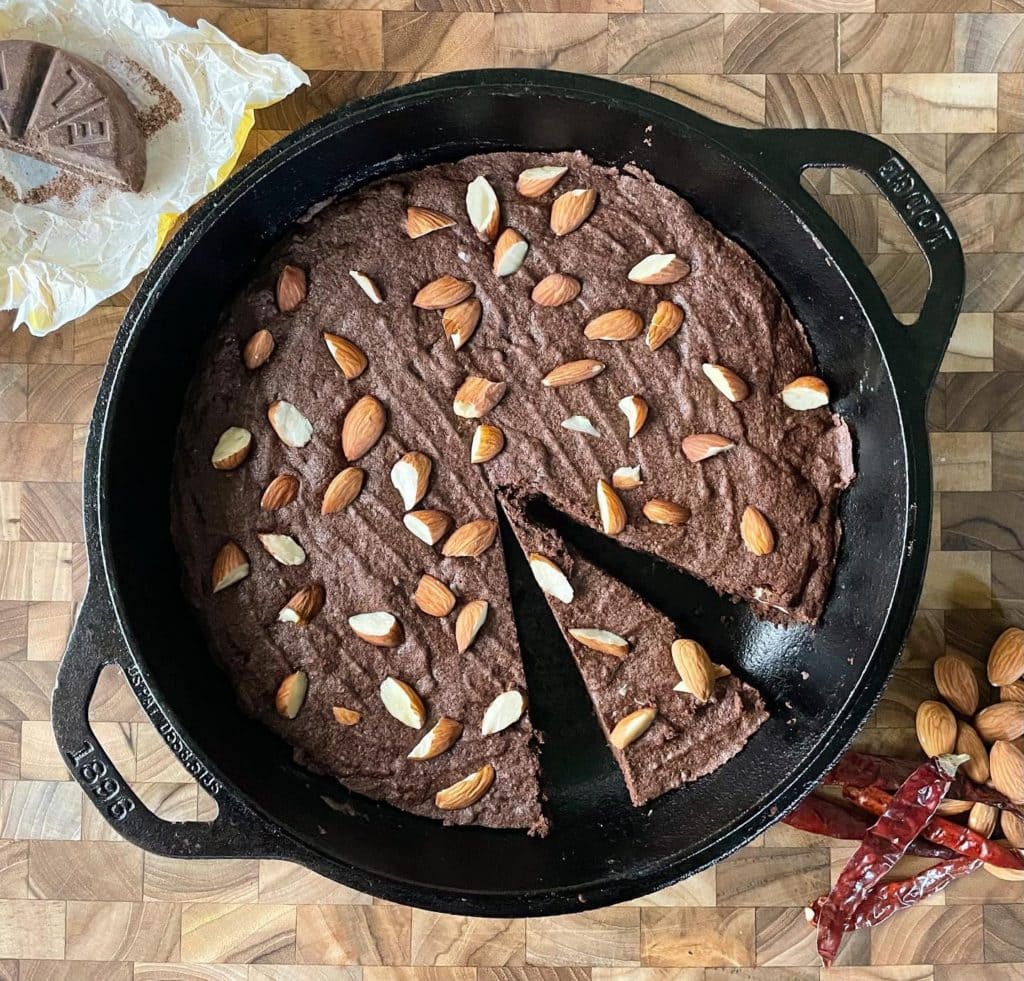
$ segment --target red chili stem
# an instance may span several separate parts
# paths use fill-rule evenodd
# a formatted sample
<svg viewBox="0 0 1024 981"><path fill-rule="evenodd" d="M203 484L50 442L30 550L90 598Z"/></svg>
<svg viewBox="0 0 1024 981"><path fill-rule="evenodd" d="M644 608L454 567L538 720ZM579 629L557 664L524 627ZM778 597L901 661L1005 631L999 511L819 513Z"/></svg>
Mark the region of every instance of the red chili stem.
<svg viewBox="0 0 1024 981"><path fill-rule="evenodd" d="M1018 853L990 840L967 827L956 824L941 817L933 817L922 831L922 835L933 843L942 845L961 855L1000 867L1015 870L1024 870L1024 859ZM888 806L892 796L877 788L869 787L863 788L849 787L844 789L844 795L856 805L873 814L882 814Z"/></svg>

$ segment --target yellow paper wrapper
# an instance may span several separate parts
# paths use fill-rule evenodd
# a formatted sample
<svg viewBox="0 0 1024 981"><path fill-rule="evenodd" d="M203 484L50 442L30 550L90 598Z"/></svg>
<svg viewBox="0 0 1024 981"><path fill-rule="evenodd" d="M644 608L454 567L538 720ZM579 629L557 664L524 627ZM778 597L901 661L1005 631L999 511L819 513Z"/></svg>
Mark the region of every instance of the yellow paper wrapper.
<svg viewBox="0 0 1024 981"><path fill-rule="evenodd" d="M190 29L151 4L120 0L0 0L0 37L37 40L69 50L103 67L120 83L138 109L152 117L167 100L180 104L180 115L158 128L147 140L147 176L140 194L86 187L72 201L54 197L35 205L15 201L56 176L56 169L0 149L0 173L17 191L0 195L0 309L16 310L15 327L23 323L36 336L49 333L125 287L153 258L180 214L222 182L233 168L253 124L254 110L274 103L309 80L301 70L280 56L258 54L242 48L206 21ZM170 97L153 90L152 79L170 91Z"/></svg>

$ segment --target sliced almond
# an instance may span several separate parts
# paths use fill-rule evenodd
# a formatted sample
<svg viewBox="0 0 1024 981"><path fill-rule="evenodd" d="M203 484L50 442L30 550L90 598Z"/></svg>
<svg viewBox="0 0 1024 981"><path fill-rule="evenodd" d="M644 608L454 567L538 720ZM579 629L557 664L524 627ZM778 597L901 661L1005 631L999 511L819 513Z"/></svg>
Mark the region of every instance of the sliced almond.
<svg viewBox="0 0 1024 981"><path fill-rule="evenodd" d="M279 622L292 623L302 626L309 622L322 608L325 598L325 594L323 586L319 584L311 584L298 591L279 612L278 618Z"/></svg>
<svg viewBox="0 0 1024 981"><path fill-rule="evenodd" d="M338 335L324 332L323 337L328 350L347 380L353 380L359 377L366 369L368 365L368 359L361 349L351 341Z"/></svg>
<svg viewBox="0 0 1024 981"><path fill-rule="evenodd" d="M428 283L421 288L413 299L413 305L418 308L432 310L441 310L449 308L458 304L470 297L474 289L473 284L446 274Z"/></svg>
<svg viewBox="0 0 1024 981"><path fill-rule="evenodd" d="M991 748L989 760L991 773L990 780L993 786L1015 803L1024 803L1024 753L1012 743L1005 741L996 741Z"/></svg>
<svg viewBox="0 0 1024 981"><path fill-rule="evenodd" d="M661 525L678 526L685 524L690 519L690 509L683 505L664 499L655 498L646 502L643 507L643 513L647 519L653 523Z"/></svg>
<svg viewBox="0 0 1024 981"><path fill-rule="evenodd" d="M540 306L557 307L572 301L578 296L581 290L581 283L574 277L559 273L553 273L541 280L534 288L531 295L532 300Z"/></svg>
<svg viewBox="0 0 1024 981"><path fill-rule="evenodd" d="M927 756L937 756L952 753L955 747L957 732L957 722L952 712L944 703L933 700L925 700L919 704L916 712L915 725L918 741Z"/></svg>
<svg viewBox="0 0 1024 981"><path fill-rule="evenodd" d="M1012 684L1024 676L1024 630L1016 627L1008 627L999 636L991 648L987 663L987 675L991 684L1000 687Z"/></svg>
<svg viewBox="0 0 1024 981"><path fill-rule="evenodd" d="M971 717L976 712L979 702L979 689L977 680L973 671L966 661L954 655L944 655L936 660L933 666L933 674L935 683L940 695L958 712Z"/></svg>
<svg viewBox="0 0 1024 981"><path fill-rule="evenodd" d="M427 492L432 468L432 461L425 454L418 452L411 452L405 454L392 468L390 477L393 485L402 498L404 509L409 511L420 502Z"/></svg>
<svg viewBox="0 0 1024 981"><path fill-rule="evenodd" d="M596 493L598 510L604 532L609 535L618 535L625 529L627 522L627 512L621 499L609 483L602 478L598 480Z"/></svg>
<svg viewBox="0 0 1024 981"><path fill-rule="evenodd" d="M406 232L412 240L434 232L456 226L455 220L435 210L413 206L407 209L406 218Z"/></svg>
<svg viewBox="0 0 1024 981"><path fill-rule="evenodd" d="M381 292L375 282L368 275L356 270L350 270L349 275L359 287L366 296L375 304L380 304L383 299Z"/></svg>
<svg viewBox="0 0 1024 981"><path fill-rule="evenodd" d="M507 390L507 384L502 381L492 381L482 377L470 375L464 380L454 397L453 410L459 418L480 418L492 409L501 401Z"/></svg>
<svg viewBox="0 0 1024 981"><path fill-rule="evenodd" d="M342 449L347 460L353 462L361 458L374 447L384 432L388 415L380 401L371 395L364 395L351 406L343 420L341 437Z"/></svg>
<svg viewBox="0 0 1024 981"><path fill-rule="evenodd" d="M254 370L266 362L272 354L275 347L275 341L269 330L261 329L253 333L243 348L243 363L247 369Z"/></svg>
<svg viewBox="0 0 1024 981"><path fill-rule="evenodd" d="M822 407L827 405L830 399L828 387L822 379L812 376L802 376L787 384L783 389L781 395L783 401L789 408L800 411L808 410Z"/></svg>
<svg viewBox="0 0 1024 981"><path fill-rule="evenodd" d="M216 593L242 580L249 574L250 568L248 558L242 550L236 543L229 541L222 546L215 557L212 572L212 591Z"/></svg>
<svg viewBox="0 0 1024 981"><path fill-rule="evenodd" d="M993 742L997 740L1014 741L1024 734L1024 703L1009 701L1001 701L983 708L975 717L974 724L981 738L986 742Z"/></svg>
<svg viewBox="0 0 1024 981"><path fill-rule="evenodd" d="M356 725L361 721L361 713L355 710L340 706L332 706L332 713L335 720L341 725L349 727Z"/></svg>
<svg viewBox="0 0 1024 981"><path fill-rule="evenodd" d="M567 430L584 434L594 437L600 437L600 433L592 423L589 418L581 415L574 415L562 421L560 425Z"/></svg>
<svg viewBox="0 0 1024 981"><path fill-rule="evenodd" d="M597 191L590 188L581 188L566 192L556 198L552 205L550 215L550 228L555 235L560 237L569 234L577 229L589 218L597 203Z"/></svg>
<svg viewBox="0 0 1024 981"><path fill-rule="evenodd" d="M544 593L553 597L566 604L572 603L574 597L574 591L572 586L562 569L551 559L539 553L533 552L528 557L530 567L536 581Z"/></svg>
<svg viewBox="0 0 1024 981"><path fill-rule="evenodd" d="M627 418L629 428L628 433L629 438L636 436L643 427L647 419L649 410L647 402L641 397L637 395L630 395L619 400L618 407Z"/></svg>
<svg viewBox="0 0 1024 981"><path fill-rule="evenodd" d="M481 464L489 461L498 455L503 449L505 445L505 437L503 431L496 426L488 424L481 424L476 429L472 439L470 460L474 464Z"/></svg>
<svg viewBox="0 0 1024 981"><path fill-rule="evenodd" d="M493 700L484 712L480 733L484 736L495 734L515 724L522 716L526 709L526 699L518 690L511 690L502 693Z"/></svg>
<svg viewBox="0 0 1024 981"><path fill-rule="evenodd" d="M291 536L273 533L258 534L260 541L266 551L280 564L290 566L300 565L306 560L306 555L303 549Z"/></svg>
<svg viewBox="0 0 1024 981"><path fill-rule="evenodd" d="M741 537L747 549L755 555L763 556L772 552L775 546L774 535L770 525L764 515L756 508L752 506L747 506L742 515L740 525Z"/></svg>
<svg viewBox="0 0 1024 981"><path fill-rule="evenodd" d="M289 402L282 400L272 402L268 409L268 418L272 427L280 440L289 446L297 448L304 447L311 439L313 432L312 424L296 407Z"/></svg>
<svg viewBox="0 0 1024 981"><path fill-rule="evenodd" d="M731 402L736 403L745 399L749 394L749 388L745 381L736 373L723 365L711 363L703 363L702 368L703 372L716 389Z"/></svg>
<svg viewBox="0 0 1024 981"><path fill-rule="evenodd" d="M483 600L472 600L464 605L457 616L455 627L455 634L457 649L460 654L465 653L472 645L486 621L489 609L488 603Z"/></svg>
<svg viewBox="0 0 1024 981"><path fill-rule="evenodd" d="M460 736L463 730L462 724L456 720L448 717L442 717L435 724L421 739L406 757L413 760L428 760L440 755L453 746Z"/></svg>
<svg viewBox="0 0 1024 981"><path fill-rule="evenodd" d="M999 822L999 810L991 805L976 801L972 806L967 819L967 825L970 829L986 838L992 837Z"/></svg>
<svg viewBox="0 0 1024 981"><path fill-rule="evenodd" d="M712 697L716 675L715 669L704 647L696 641L688 639L678 639L673 642L671 649L672 660L680 677L680 681L674 689L693 695L699 702L706 702Z"/></svg>
<svg viewBox="0 0 1024 981"><path fill-rule="evenodd" d="M594 378L604 370L606 364L592 359L582 359L564 363L551 370L542 380L542 384L546 387L558 387L580 383Z"/></svg>
<svg viewBox="0 0 1024 981"><path fill-rule="evenodd" d="M652 351L656 351L677 334L683 324L685 315L682 309L674 303L662 300L658 303L647 329L646 341L647 347Z"/></svg>
<svg viewBox="0 0 1024 981"><path fill-rule="evenodd" d="M598 652L617 657L623 657L629 652L629 644L626 639L610 631L596 628L571 628L567 631L577 642L590 649Z"/></svg>
<svg viewBox="0 0 1024 981"><path fill-rule="evenodd" d="M456 603L456 597L448 586L432 575L424 574L420 579L416 590L413 595L413 600L419 609L427 615L442 618L451 613Z"/></svg>
<svg viewBox="0 0 1024 981"><path fill-rule="evenodd" d="M272 479L265 489L261 498L260 507L265 510L278 510L291 504L297 497L300 485L298 478L291 474L281 474Z"/></svg>
<svg viewBox="0 0 1024 981"><path fill-rule="evenodd" d="M323 515L334 513L348 507L358 496L364 485L366 473L362 468L351 466L345 468L334 477L328 486L324 494L321 509Z"/></svg>
<svg viewBox="0 0 1024 981"><path fill-rule="evenodd" d="M648 285L665 285L675 283L689 274L690 270L689 264L674 253L649 255L632 267L628 274L628 279L633 282Z"/></svg>
<svg viewBox="0 0 1024 981"><path fill-rule="evenodd" d="M517 192L526 198L535 198L541 196L557 184L569 169L565 166L550 165L525 169L519 174L516 185Z"/></svg>
<svg viewBox="0 0 1024 981"><path fill-rule="evenodd" d="M468 342L475 332L479 324L482 313L482 303L473 296L459 303L442 311L442 328L450 340L454 350L458 351Z"/></svg>
<svg viewBox="0 0 1024 981"><path fill-rule="evenodd" d="M280 311L286 313L294 311L302 302L307 294L307 280L305 271L297 266L285 265L279 274L276 286L276 301Z"/></svg>
<svg viewBox="0 0 1024 981"><path fill-rule="evenodd" d="M988 752L977 731L968 723L958 720L955 747L955 753L959 755L965 755L970 758L963 764L963 769L969 778L979 783L985 783L989 778L990 774L988 756Z"/></svg>
<svg viewBox="0 0 1024 981"><path fill-rule="evenodd" d="M646 707L637 710L620 719L609 734L609 741L615 747L621 750L626 748L638 739L649 729L657 714L656 709L652 707Z"/></svg>
<svg viewBox="0 0 1024 981"><path fill-rule="evenodd" d="M643 332L643 318L634 311L623 308L617 308L602 314L588 322L584 329L584 336L589 339L619 342L634 339Z"/></svg>
<svg viewBox="0 0 1024 981"><path fill-rule="evenodd" d="M612 485L617 490L627 490L634 489L642 485L640 465L630 467L626 466L617 468L612 475Z"/></svg>
<svg viewBox="0 0 1024 981"><path fill-rule="evenodd" d="M495 772L492 764L485 764L483 767L454 784L437 792L435 796L435 806L442 810L456 810L466 808L479 801L487 792L493 784L495 777Z"/></svg>
<svg viewBox="0 0 1024 981"><path fill-rule="evenodd" d="M707 433L689 435L682 440L682 451L689 461L694 463L701 462L733 448L736 444L720 435Z"/></svg>
<svg viewBox="0 0 1024 981"><path fill-rule="evenodd" d="M308 677L304 671L299 670L285 677L278 687L275 698L275 707L278 714L287 719L292 719L296 718L304 702L308 687Z"/></svg>
<svg viewBox="0 0 1024 981"><path fill-rule="evenodd" d="M433 546L446 534L452 523L451 517L443 511L427 509L407 513L402 520L407 529L421 541L428 545Z"/></svg>
<svg viewBox="0 0 1024 981"><path fill-rule="evenodd" d="M505 277L513 274L521 268L529 247L528 243L519 232L511 228L506 228L499 237L495 245L493 260L493 272L500 277Z"/></svg>
<svg viewBox="0 0 1024 981"><path fill-rule="evenodd" d="M494 542L497 532L497 522L489 519L478 519L459 526L446 541L442 548L442 554L447 557L461 557L476 558L483 554Z"/></svg>
<svg viewBox="0 0 1024 981"><path fill-rule="evenodd" d="M467 186L466 207L471 224L482 239L490 241L497 235L500 222L500 206L493 188L484 176L478 176Z"/></svg>
<svg viewBox="0 0 1024 981"><path fill-rule="evenodd" d="M211 458L212 465L218 470L231 470L242 464L251 452L252 438L250 431L240 427L231 427L223 432L214 448Z"/></svg>
<svg viewBox="0 0 1024 981"><path fill-rule="evenodd" d="M374 646L385 648L391 648L400 646L404 639L404 632L401 622L392 614L383 610L353 615L348 618L349 627L361 639Z"/></svg>
<svg viewBox="0 0 1024 981"><path fill-rule="evenodd" d="M387 712L404 725L417 730L422 728L426 719L426 710L420 697L410 685L399 679L389 676L384 679L380 687L380 696Z"/></svg>

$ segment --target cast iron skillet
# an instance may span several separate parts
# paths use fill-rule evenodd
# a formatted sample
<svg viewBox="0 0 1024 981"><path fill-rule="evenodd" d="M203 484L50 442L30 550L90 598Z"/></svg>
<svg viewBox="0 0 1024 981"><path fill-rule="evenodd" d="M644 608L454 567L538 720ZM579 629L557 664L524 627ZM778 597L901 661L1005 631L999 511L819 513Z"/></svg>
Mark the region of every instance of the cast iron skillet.
<svg viewBox="0 0 1024 981"><path fill-rule="evenodd" d="M721 859L760 832L807 794L848 743L879 697L905 636L922 585L931 509L924 403L960 304L964 280L961 250L945 214L906 160L872 138L842 131L745 131L719 125L661 98L606 81L549 72L489 71L449 75L386 93L325 116L273 147L207 199L153 265L118 333L97 401L86 454L85 503L91 580L52 700L57 743L79 783L121 835L149 850L175 856L269 856L293 860L368 893L421 907L480 915L541 915L591 908L646 894ZM856 431L858 478L841 503L845 537L828 607L818 630L773 628L658 563L606 546L596 552L607 563L764 691L774 715L739 756L712 775L638 810L631 807L552 621L516 557L510 561L535 722L548 734L542 757L555 827L547 840L475 828L448 828L361 798L294 765L284 742L241 714L180 590L180 568L170 540L168 494L175 432L188 382L220 312L272 244L309 206L334 193L344 194L383 175L486 150L511 149L582 149L604 164L638 162L750 250L772 275L806 327L839 409ZM931 281L920 322L909 329L896 321L855 250L798 182L807 166L850 166L866 173L901 214L929 261ZM99 672L107 663L121 666L160 734L220 806L213 823L168 823L153 817L118 773L88 724L87 709Z"/></svg>

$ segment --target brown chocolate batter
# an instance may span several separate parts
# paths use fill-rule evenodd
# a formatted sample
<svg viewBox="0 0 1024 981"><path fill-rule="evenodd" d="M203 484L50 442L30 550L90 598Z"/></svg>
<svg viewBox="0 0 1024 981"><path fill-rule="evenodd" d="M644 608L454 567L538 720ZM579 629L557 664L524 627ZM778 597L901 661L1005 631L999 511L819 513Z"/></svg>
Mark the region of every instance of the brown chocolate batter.
<svg viewBox="0 0 1024 981"><path fill-rule="evenodd" d="M618 541L671 561L724 592L755 601L772 617L814 621L823 609L840 535L835 502L852 475L849 431L827 408L795 413L778 396L788 381L816 372L802 329L762 269L673 193L645 177L593 166L583 155L500 153L389 178L320 211L297 229L231 308L196 379L180 431L175 486L175 534L191 595L247 710L283 734L306 764L336 775L348 787L411 811L452 821L543 831L533 731L526 717L495 736L479 734L483 710L501 691L524 688L499 540L479 558L444 558L402 526L403 506L388 477L393 464L407 451L424 452L434 465L422 507L444 510L459 523L495 516L495 489L541 494L579 521L600 529L594 498L595 481L622 466L640 465L643 485L622 494L629 520ZM350 508L322 517L320 501L330 480L345 466L338 433L347 408L366 393L379 398L389 414L384 436L357 464L367 470L366 486ZM516 229L530 244L522 269L503 279L493 275L491 244L481 241L465 216L466 186L479 174L487 177L501 200L502 226ZM484 314L474 337L457 352L442 330L440 312L414 308L410 300L424 284L447 273L473 283ZM636 310L646 321L663 298L680 305L687 319L677 335L653 353L641 338L622 343L586 339L582 326L614 307ZM722 688L722 757L693 748L668 787L709 771L738 749L764 716L753 689L729 681ZM410 597L424 571L450 584L461 600L486 599L490 615L472 648L459 656L453 638L454 613L440 620L417 611ZM507 383L508 391L483 420L503 429L507 447L488 464L468 462L475 421L453 414L453 395L468 374ZM417 733L385 713L377 689L388 674L412 684L427 706L427 726ZM578 186L598 191L597 209L579 229L559 238L548 229L551 202ZM406 640L396 649L376 648L355 637L345 621L355 612L391 611L403 624ZM440 811L434 793L489 762L496 770L494 785L478 802L462 810ZM630 267L649 254L670 252L685 258L693 271L673 286L640 285L626 279ZM313 439L301 449L284 445L267 422L267 406L277 398L293 402L313 425ZM212 596L209 575L217 550L230 538L248 554L252 573L238 584ZM451 749L429 761L407 761L406 754L442 714L462 721L465 731ZM306 627L276 622L278 611L295 591L313 581L326 587L324 610ZM229 425L252 430L253 451L238 469L220 472L210 465L211 449ZM657 754L638 752L644 740L662 740L654 727L629 752L631 790L638 801L659 794ZM540 307L530 299L534 285L553 271L573 275L583 283L579 297L561 307ZM775 551L759 557L743 548L739 517L749 503L763 511L775 533ZM323 330L354 340L369 358L366 373L348 382L324 347ZM309 674L309 695L294 721L276 715L273 698L281 678L300 667ZM570 168L556 188L533 200L515 192L516 176L525 168L561 163ZM604 362L603 373L582 384L548 389L539 382L556 365L585 357ZM309 294L292 313L280 313L273 294L279 272L287 263L305 270ZM728 365L750 385L750 397L733 405L710 384L700 368L705 361ZM684 436L705 431L728 437L737 447L702 463L689 463L679 448ZM294 536L308 555L302 566L280 566L264 551L256 534L273 531ZM287 471L300 479L298 498L277 512L259 509L260 496L272 478ZM436 209L458 224L412 241L404 229L410 205ZM652 496L684 503L692 515L682 527L653 525L640 512ZM242 347L257 329L269 329L277 345L268 361L253 372L242 366ZM632 441L617 402L634 393L650 402L650 419ZM348 274L362 271L379 286L384 302L373 304ZM335 704L362 712L358 726L340 727L330 713ZM569 431L560 424L574 414L586 417L600 435Z"/></svg>

